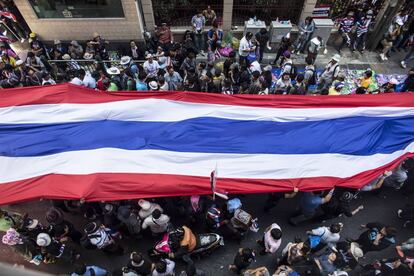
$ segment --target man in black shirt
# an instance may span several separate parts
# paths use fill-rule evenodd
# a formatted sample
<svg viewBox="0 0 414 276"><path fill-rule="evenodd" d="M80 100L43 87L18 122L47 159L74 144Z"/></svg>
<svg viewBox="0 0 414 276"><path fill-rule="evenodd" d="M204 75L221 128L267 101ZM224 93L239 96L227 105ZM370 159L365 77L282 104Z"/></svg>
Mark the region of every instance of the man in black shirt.
<svg viewBox="0 0 414 276"><path fill-rule="evenodd" d="M132 252L130 256L130 260L128 264L127 265L128 270L132 270L133 271L139 275L151 275L151 273L153 266L152 262L149 259L142 255L142 253L136 252Z"/></svg>
<svg viewBox="0 0 414 276"><path fill-rule="evenodd" d="M259 48L259 53L258 62L261 63L263 58L263 54L266 47L268 47L269 37L268 30L267 32L266 28L262 28L255 36L257 44L257 45Z"/></svg>

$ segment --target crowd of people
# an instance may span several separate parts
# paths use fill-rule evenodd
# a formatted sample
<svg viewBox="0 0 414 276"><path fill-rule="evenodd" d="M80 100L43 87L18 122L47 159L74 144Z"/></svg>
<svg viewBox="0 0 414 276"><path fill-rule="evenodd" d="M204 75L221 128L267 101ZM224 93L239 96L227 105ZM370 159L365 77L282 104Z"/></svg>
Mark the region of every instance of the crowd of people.
<svg viewBox="0 0 414 276"><path fill-rule="evenodd" d="M320 36L314 36L315 24L310 16L300 23L298 37L292 41L290 35L284 36L276 52L276 57L271 64L263 64L263 52L271 50L268 30L262 29L256 33L246 32L240 41L226 43L215 12L209 7L191 19L192 29L185 32L182 42L175 42L167 23L157 27L153 35L148 37L144 47L132 40L119 60L110 60L109 42L96 33L83 45L75 40L66 44L57 39L48 48L34 32L29 35L30 50L24 60L12 50L7 40L0 42L0 88L10 88L24 86L53 85L66 82L100 91L186 91L231 94L245 94L340 95L346 77L341 67L341 52L346 45L352 51L364 52L366 36L373 15L370 10L349 13L339 23L340 43L335 54L324 68L316 68L316 60L326 44ZM232 195L227 200L195 195L181 198L127 200L110 202L52 201L53 205L45 214L46 225L27 214L21 214L0 209L0 227L3 242L29 262L35 265L63 262L73 265L73 275L151 275L156 276L183 275L206 275L194 262L194 257L210 253L221 245L222 239L240 243L251 231L258 232L258 221L245 208L241 200L242 196ZM309 222L318 222L322 226L303 232L305 238L295 238L282 248L283 228L275 222L265 228L255 248L242 247L235 253L234 260L228 267L228 272L246 276L345 275L358 268L362 275L412 275L414 262L414 238L397 244L398 231L390 225L374 221L361 226L363 230L351 239L344 239L341 234L344 224L327 222L340 216L354 217L364 206L350 207L358 193L379 193L385 187L400 190L414 172L414 159L407 159L391 172L386 172L360 190L334 189L329 191L278 193L269 194L262 211L269 212L283 199L299 198L297 212L289 218L290 225L303 227ZM381 42L383 46L380 58L385 61L394 49L412 47L401 64L404 68L413 55L413 22L405 32L403 28L409 22L407 11L400 11ZM110 256L129 255L129 261L120 269L83 263L82 250L101 250ZM397 83L392 80L376 90L369 90L373 72L368 69L356 83L355 94L395 92ZM123 239L137 240L151 239L156 245L147 252L126 252L119 241ZM394 256L371 263L362 263L361 258L395 246ZM254 267L254 260L264 255L274 255L275 267ZM414 215L414 208L406 206L397 212L408 228ZM306 52L306 66L301 74L292 57ZM83 228L79 229L65 217L65 213L75 214L83 218ZM414 91L414 68L403 85L402 91ZM219 235L203 236L195 233L194 228L201 228ZM184 261L185 267L180 271L176 266L177 261ZM185 220L185 224L175 224L177 216ZM166 208L169 201L174 202L174 210ZM92 71L84 67L86 63L95 65ZM274 75L275 66L280 70L280 78ZM145 59L143 63L136 60Z"/></svg>
<svg viewBox="0 0 414 276"><path fill-rule="evenodd" d="M0 65L1 72L0 85L3 88L40 85L53 85L57 83L67 82L103 91L187 91L232 94L256 94L337 95L342 94L346 73L341 66L341 52L346 45L352 51L359 50L362 54L365 48L366 35L373 16L372 10L360 10L348 13L345 18L339 20L338 30L341 40L337 48L338 52L323 68L316 68L317 54L325 49L325 43L320 36L315 36L315 24L310 16L299 24L299 33L296 39L292 40L290 34L284 36L278 46L275 60L269 64L263 64L264 51L271 51L268 31L264 28L256 33L247 32L240 40L232 37L229 42L224 36L214 11L209 7L195 16L191 20L192 29L185 32L183 40L175 41L170 27L164 23L156 28L153 34L147 37L145 47L131 40L127 50L121 53L119 60L112 60L108 48L109 42L96 33L84 45L74 40L67 44L56 39L51 47L47 47L34 32L29 35L30 49L24 61L11 49L7 40L0 43L1 54ZM382 41L381 59L385 60L394 49L411 49L400 65L405 68L413 53L413 22L408 26L408 10L403 10L397 14ZM373 72L368 68L366 74L356 82L352 93L362 94L395 92L398 81L394 79L373 90L370 86ZM409 91L414 89L414 71L411 69L401 91ZM304 60L307 66L302 70L298 70L298 58L292 58L306 52ZM274 74L275 69L279 70L280 74ZM88 67L84 64L93 65Z"/></svg>
<svg viewBox="0 0 414 276"><path fill-rule="evenodd" d="M46 225L27 214L20 214L4 210L0 210L0 229L3 233L2 241L27 261L36 265L64 262L70 264L73 269L72 275L165 275L208 275L196 265L194 260L209 255L222 244L222 238L226 243L239 243L252 232L258 232L258 220L246 210L240 196L234 195L225 198L196 195L185 197L97 202L51 200L52 205L45 214ZM299 198L296 212L289 219L290 224L307 230L287 243L281 222L274 222L265 228L255 247L244 247L235 252L234 261L228 265L228 272L246 276L341 275L359 271L358 275L413 275L414 245L413 238L397 244L398 232L393 226L375 220L360 226L362 231L353 233L353 237L343 238L342 233L345 224L337 222L331 224L329 220L342 216L354 217L365 206L351 207L358 194L370 192L381 193L383 189L394 189L406 193L412 191L411 183L414 175L414 159L406 159L392 171L388 171L358 191L342 188L318 192L299 192L295 189L290 193L269 193L262 212L268 213L283 199ZM111 257L127 254L129 260L122 268L102 267L92 264L84 264L82 256L84 250L100 250ZM123 239L134 242L144 239L151 240L157 245L145 252L127 252L119 241ZM395 251L387 258L368 263L362 261L364 256L373 254L393 246ZM405 206L396 213L405 222L403 227L409 227L414 214L413 206ZM264 255L274 255L274 267L254 267L255 260ZM79 229L66 219L65 213L82 217L84 228ZM317 223L321 226L312 229L306 228L308 222ZM198 234L192 229L200 229L213 234ZM179 271L175 262L182 262L186 265Z"/></svg>

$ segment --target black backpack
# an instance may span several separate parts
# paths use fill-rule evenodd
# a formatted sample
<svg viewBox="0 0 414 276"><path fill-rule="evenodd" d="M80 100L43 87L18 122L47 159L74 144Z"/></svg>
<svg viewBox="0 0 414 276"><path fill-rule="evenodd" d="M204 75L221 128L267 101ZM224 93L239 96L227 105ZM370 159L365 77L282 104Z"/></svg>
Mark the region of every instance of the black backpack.
<svg viewBox="0 0 414 276"><path fill-rule="evenodd" d="M317 75L314 69L309 69L306 71L310 71L312 72L312 76L310 77L308 81L308 85L316 85L317 83Z"/></svg>
<svg viewBox="0 0 414 276"><path fill-rule="evenodd" d="M290 77L291 79L295 79L297 75L297 67L293 64L291 63L287 63L283 66L286 67L284 66L289 65L291 67L290 72Z"/></svg>

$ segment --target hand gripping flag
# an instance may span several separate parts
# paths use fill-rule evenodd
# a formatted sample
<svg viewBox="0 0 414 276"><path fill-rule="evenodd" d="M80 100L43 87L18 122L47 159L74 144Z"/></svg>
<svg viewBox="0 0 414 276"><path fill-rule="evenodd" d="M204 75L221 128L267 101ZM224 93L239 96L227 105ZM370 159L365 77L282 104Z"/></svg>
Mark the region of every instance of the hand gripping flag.
<svg viewBox="0 0 414 276"><path fill-rule="evenodd" d="M210 173L219 163L219 176L216 180L215 190L221 189L229 193L253 193L321 190L336 187L360 188L414 153L414 94L401 93L370 95L328 96L228 95L176 92L161 93L141 92L105 93L67 84L53 86L4 89L0 94L0 205L39 198L82 199L89 201L211 194Z"/></svg>

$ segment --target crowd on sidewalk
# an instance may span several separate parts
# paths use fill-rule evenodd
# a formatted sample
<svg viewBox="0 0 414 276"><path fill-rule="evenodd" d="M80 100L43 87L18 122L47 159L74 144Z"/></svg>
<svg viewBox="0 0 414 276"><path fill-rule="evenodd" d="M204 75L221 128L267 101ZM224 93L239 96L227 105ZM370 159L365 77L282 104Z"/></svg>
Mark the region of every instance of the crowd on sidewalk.
<svg viewBox="0 0 414 276"><path fill-rule="evenodd" d="M226 245L230 241L239 243L247 236L259 230L259 222L246 209L239 196L233 195L226 198L193 195L185 197L130 200L103 202L90 202L71 200L52 200L52 206L45 214L46 225L27 214L20 214L0 209L0 229L3 243L27 261L36 265L44 265L57 262L70 264L73 269L72 276L85 275L206 275L192 259L210 255L219 245L220 239L224 238ZM234 261L228 265L229 273L248 276L272 275L269 271L274 269L273 276L313 275L345 275L358 269L360 275L412 275L414 260L414 239L401 240L395 227L379 222L369 221L353 233L353 237L342 237L343 223L330 223L329 220L342 216L352 217L362 210L371 206L353 206L356 196L369 192L381 193L383 189L395 189L403 193L411 193L414 173L414 159L406 159L395 170L386 172L359 190L339 188L318 192L299 192L295 189L289 193L270 193L262 208L263 212L268 213L279 204L281 199L299 198L297 209L290 217L289 224L305 229L302 235L286 243L280 221L273 223L264 229L256 247L239 249L235 254ZM130 260L120 270L109 264L105 267L83 263L82 253L86 250L100 250L112 257L128 254ZM152 240L156 245L147 252L126 252L120 244L120 239L126 239L133 244L142 239ZM404 227L412 227L414 208L410 206L404 206L395 214L404 221ZM395 251L386 259L379 259L371 263L363 261L364 256L373 254L393 246ZM254 267L255 259L265 255L274 255L274 267ZM79 229L66 219L65 213L75 215L82 219L84 227ZM186 264L182 271L176 269L176 261L182 261ZM313 229L306 228L309 222L321 224ZM219 234L196 234L192 229ZM177 225L178 218L185 222Z"/></svg>
<svg viewBox="0 0 414 276"><path fill-rule="evenodd" d="M97 33L84 45L75 40L66 45L56 38L52 47L47 47L35 33L29 34L30 50L25 60L21 60L6 41L1 42L0 47L1 54L0 65L1 74L0 85L3 89L22 86L53 85L57 83L67 82L103 91L187 91L232 94L259 94L332 95L347 94L342 91L347 72L341 67L341 52L345 46L354 51L364 52L366 36L373 16L372 9L352 11L339 21L338 31L342 40L337 46L338 54L333 55L331 60L322 68L316 68L315 63L320 52L325 50L325 41L319 36L314 36L316 26L311 16L299 24L299 34L296 40L291 40L290 34L284 36L278 46L275 60L269 64L263 64L263 52L271 50L268 31L264 28L254 34L248 31L241 40L231 37L225 37L213 10L209 6L206 10L194 16L191 21L193 29L185 32L182 42L175 42L170 28L165 23L157 27L153 35L148 37L145 46L140 46L134 41L130 41L128 48L117 61L110 61L109 42ZM397 14L382 41L383 49L380 55L382 60L386 60L392 51L411 48L400 65L405 68L414 55L413 31L414 21L409 20L408 10L403 10ZM362 94L395 92L398 81L391 79L374 90L370 86L374 75L369 67L363 76L353 84L352 93ZM412 91L414 87L414 70L410 70L401 91ZM301 53L306 53L304 70L299 70L297 62L301 57ZM86 68L84 64L94 65ZM137 61L142 59L146 60L142 63Z"/></svg>

